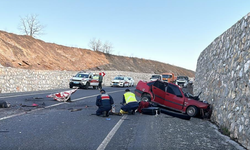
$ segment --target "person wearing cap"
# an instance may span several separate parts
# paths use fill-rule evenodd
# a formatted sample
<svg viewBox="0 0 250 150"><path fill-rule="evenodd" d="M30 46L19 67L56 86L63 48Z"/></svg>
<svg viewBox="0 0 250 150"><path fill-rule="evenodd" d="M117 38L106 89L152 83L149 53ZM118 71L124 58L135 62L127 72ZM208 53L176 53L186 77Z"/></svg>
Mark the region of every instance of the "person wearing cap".
<svg viewBox="0 0 250 150"><path fill-rule="evenodd" d="M123 95L123 102L121 103L125 104L121 107L120 113L123 114L127 114L125 113L131 114L135 114L135 110L137 109L139 105L137 101L134 93L130 92L130 90L128 89L126 89L124 94Z"/></svg>
<svg viewBox="0 0 250 150"><path fill-rule="evenodd" d="M114 104L113 98L108 94L107 95L104 89L101 89L100 91L100 95L97 96L96 100L96 104L98 107L97 112L96 110L96 115L98 116L102 115L108 117L109 115L109 111L111 110L112 106L112 104Z"/></svg>

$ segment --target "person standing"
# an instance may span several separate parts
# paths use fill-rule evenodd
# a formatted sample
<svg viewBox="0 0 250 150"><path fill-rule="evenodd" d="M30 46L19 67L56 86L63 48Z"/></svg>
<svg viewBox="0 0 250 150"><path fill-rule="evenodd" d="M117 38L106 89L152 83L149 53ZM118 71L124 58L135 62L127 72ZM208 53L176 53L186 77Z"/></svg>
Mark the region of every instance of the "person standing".
<svg viewBox="0 0 250 150"><path fill-rule="evenodd" d="M100 90L100 95L97 96L96 101L96 106L98 106L98 108L96 112L96 115L99 116L103 114L103 116L109 117L107 116L109 116L109 112L112 108L112 104L114 104L113 98L108 94L105 93L107 92L103 89Z"/></svg>
<svg viewBox="0 0 250 150"><path fill-rule="evenodd" d="M135 114L135 110L137 109L139 105L137 101L134 93L130 92L130 90L128 89L126 89L124 94L123 97L123 102L121 103L125 104L121 107L120 113L123 114L127 114L125 113L131 114Z"/></svg>
<svg viewBox="0 0 250 150"><path fill-rule="evenodd" d="M102 73L99 73L99 79L98 77L99 84L98 85L100 91L102 88L102 84L103 78Z"/></svg>

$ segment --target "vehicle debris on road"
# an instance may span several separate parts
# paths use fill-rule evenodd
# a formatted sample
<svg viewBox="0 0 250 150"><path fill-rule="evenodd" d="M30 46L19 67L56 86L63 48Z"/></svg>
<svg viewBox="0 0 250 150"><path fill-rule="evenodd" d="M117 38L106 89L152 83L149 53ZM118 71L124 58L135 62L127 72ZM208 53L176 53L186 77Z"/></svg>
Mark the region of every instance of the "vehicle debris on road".
<svg viewBox="0 0 250 150"><path fill-rule="evenodd" d="M10 107L10 103L7 102L3 100L0 100L0 108L9 108Z"/></svg>
<svg viewBox="0 0 250 150"><path fill-rule="evenodd" d="M160 108L158 107L146 107L141 109L142 114L155 115L159 115L160 113Z"/></svg>
<svg viewBox="0 0 250 150"><path fill-rule="evenodd" d="M81 111L83 109L81 108L76 109L70 108L70 110L69 108L70 112Z"/></svg>
<svg viewBox="0 0 250 150"><path fill-rule="evenodd" d="M173 117L175 117L186 120L190 120L192 118L186 114L179 113L172 111L166 110L168 109L161 109L161 111L160 109L161 113L163 113Z"/></svg>
<svg viewBox="0 0 250 150"><path fill-rule="evenodd" d="M72 90L60 92L48 95L46 96L49 98L54 98L54 100L62 102L70 102L71 100L71 95L77 91L79 89L77 88Z"/></svg>
<svg viewBox="0 0 250 150"><path fill-rule="evenodd" d="M25 101L33 101L43 99L45 98L39 97L33 97L31 98L26 98Z"/></svg>
<svg viewBox="0 0 250 150"><path fill-rule="evenodd" d="M21 107L37 107L41 108L45 107L45 103L43 102L42 104L38 104L34 103L31 105L27 105L25 104L26 105L20 104Z"/></svg>

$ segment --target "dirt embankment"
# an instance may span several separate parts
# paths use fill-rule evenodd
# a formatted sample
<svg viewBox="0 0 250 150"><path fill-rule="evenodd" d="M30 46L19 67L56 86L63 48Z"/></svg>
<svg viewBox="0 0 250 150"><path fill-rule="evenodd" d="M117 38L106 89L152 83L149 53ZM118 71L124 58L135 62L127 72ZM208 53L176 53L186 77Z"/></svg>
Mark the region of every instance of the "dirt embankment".
<svg viewBox="0 0 250 150"><path fill-rule="evenodd" d="M87 49L83 49L72 47L68 47L51 43L47 43L43 41L30 37L31 36L18 35L1 31L0 32L0 64L3 66L17 68L29 69L50 70L72 70L76 71L81 70L106 70L129 71L135 72L154 73L172 72L178 75L186 75L194 78L194 72L190 70L183 68L159 62L155 61L130 57L112 55L108 55L100 52L95 52Z"/></svg>

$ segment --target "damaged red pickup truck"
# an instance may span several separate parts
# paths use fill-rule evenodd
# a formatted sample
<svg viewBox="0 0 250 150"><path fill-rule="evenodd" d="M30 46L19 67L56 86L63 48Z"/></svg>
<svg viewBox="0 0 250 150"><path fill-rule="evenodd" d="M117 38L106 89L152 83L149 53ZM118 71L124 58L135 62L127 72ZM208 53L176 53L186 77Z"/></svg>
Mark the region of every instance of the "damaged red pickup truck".
<svg viewBox="0 0 250 150"><path fill-rule="evenodd" d="M210 104L206 103L208 102L203 102L199 100L198 96L193 96L190 94L186 93L184 94L182 90L176 85L171 83L164 82L159 80L155 80L157 81L144 82L146 81L139 81L136 87L135 92L136 96L141 97L142 102L143 101L148 101L154 104L167 108L183 113L184 113L192 117L197 116L199 113L202 117L206 117L206 118L210 117L211 113Z"/></svg>

